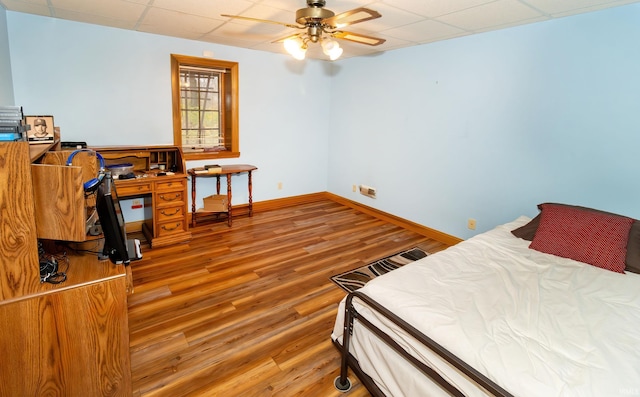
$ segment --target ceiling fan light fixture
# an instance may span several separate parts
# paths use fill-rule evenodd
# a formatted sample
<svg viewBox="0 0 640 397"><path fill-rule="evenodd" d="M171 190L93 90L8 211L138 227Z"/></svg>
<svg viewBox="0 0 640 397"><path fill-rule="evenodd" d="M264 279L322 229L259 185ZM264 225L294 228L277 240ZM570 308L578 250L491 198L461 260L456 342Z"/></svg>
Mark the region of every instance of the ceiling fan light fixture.
<svg viewBox="0 0 640 397"><path fill-rule="evenodd" d="M302 40L298 37L294 37L292 38L287 38L284 42L283 44L285 49L288 53L292 54L298 50L302 47Z"/></svg>
<svg viewBox="0 0 640 397"><path fill-rule="evenodd" d="M290 54L297 60L304 60L306 55L306 48L301 48L300 50L293 54Z"/></svg>
<svg viewBox="0 0 640 397"><path fill-rule="evenodd" d="M335 60L339 58L343 53L343 49L339 45L337 41L330 39L323 39L321 44L324 54L330 57L331 60Z"/></svg>
<svg viewBox="0 0 640 397"><path fill-rule="evenodd" d="M292 55L295 59L299 60L303 60L305 58L307 47L304 42L300 37L295 37L293 38L289 38L284 41L284 47L287 52Z"/></svg>
<svg viewBox="0 0 640 397"><path fill-rule="evenodd" d="M332 49L328 55L332 61L337 59L342 55L343 51L343 49L339 46L333 49Z"/></svg>
<svg viewBox="0 0 640 397"><path fill-rule="evenodd" d="M321 44L323 51L325 55L329 55L332 50L337 47L339 47L339 44L334 40L328 39L324 38L326 39L323 39Z"/></svg>

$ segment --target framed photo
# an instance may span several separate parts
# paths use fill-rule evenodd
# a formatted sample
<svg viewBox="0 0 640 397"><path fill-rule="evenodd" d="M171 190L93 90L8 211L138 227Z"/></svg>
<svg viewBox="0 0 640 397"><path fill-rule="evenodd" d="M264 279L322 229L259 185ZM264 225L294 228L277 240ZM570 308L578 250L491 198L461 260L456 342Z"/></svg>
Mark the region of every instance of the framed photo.
<svg viewBox="0 0 640 397"><path fill-rule="evenodd" d="M49 143L54 141L54 120L52 115L47 115L45 116L25 116L26 120L26 124L30 125L30 129L27 133L29 144Z"/></svg>

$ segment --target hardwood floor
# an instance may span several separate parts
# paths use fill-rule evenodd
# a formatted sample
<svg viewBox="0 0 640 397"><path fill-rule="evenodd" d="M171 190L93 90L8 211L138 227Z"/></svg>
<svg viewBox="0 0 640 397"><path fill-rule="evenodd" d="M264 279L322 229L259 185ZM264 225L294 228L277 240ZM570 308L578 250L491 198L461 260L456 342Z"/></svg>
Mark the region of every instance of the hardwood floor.
<svg viewBox="0 0 640 397"><path fill-rule="evenodd" d="M370 395L354 375L349 375L355 386L346 394L334 390L333 381L339 372L339 354L329 340L339 303L346 293L330 281L329 276L352 269L403 249L418 246L432 252L447 248L444 244L330 200L323 200L314 203L294 205L287 208L255 213L253 217L236 217L231 229L224 223L209 223L192 229L193 239L188 243L164 248L144 249L144 259L131 264L135 291L129 298L130 346L134 396L340 396L357 397Z"/></svg>

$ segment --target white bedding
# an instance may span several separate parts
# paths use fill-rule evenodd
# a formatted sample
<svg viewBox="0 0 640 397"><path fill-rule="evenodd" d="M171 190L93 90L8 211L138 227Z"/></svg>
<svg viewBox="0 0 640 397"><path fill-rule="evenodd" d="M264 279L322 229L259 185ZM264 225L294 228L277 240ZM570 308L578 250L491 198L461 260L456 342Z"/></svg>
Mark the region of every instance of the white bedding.
<svg viewBox="0 0 640 397"><path fill-rule="evenodd" d="M640 396L640 275L632 273L620 274L529 249L529 242L513 236L509 231L528 222L529 218L521 217L514 221L472 238L448 249L376 278L360 290L391 310L515 396L626 396ZM443 395L412 366L399 357L356 322L350 351L388 397ZM384 320L359 304L356 309L382 328L422 361L429 363L467 396L482 396L486 393L396 327L383 324ZM344 299L340 306L332 338L342 342Z"/></svg>

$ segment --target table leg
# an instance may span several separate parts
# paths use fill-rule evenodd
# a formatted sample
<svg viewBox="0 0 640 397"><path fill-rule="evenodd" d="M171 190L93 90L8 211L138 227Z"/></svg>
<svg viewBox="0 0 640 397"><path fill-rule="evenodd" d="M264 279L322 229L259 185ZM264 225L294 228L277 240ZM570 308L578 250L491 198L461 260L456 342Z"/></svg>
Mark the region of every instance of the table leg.
<svg viewBox="0 0 640 397"><path fill-rule="evenodd" d="M253 215L253 211L252 192L252 172L248 170L248 189L249 197L248 195L249 207L249 215L250 217Z"/></svg>
<svg viewBox="0 0 640 397"><path fill-rule="evenodd" d="M194 227L196 226L196 175L194 174L195 175L191 175L191 179L192 187L191 191L192 205L192 219L191 226Z"/></svg>
<svg viewBox="0 0 640 397"><path fill-rule="evenodd" d="M232 226L232 190L231 186L232 186L231 182L231 178L232 174L228 173L230 174L226 174L227 184L227 189L228 209L228 226Z"/></svg>

